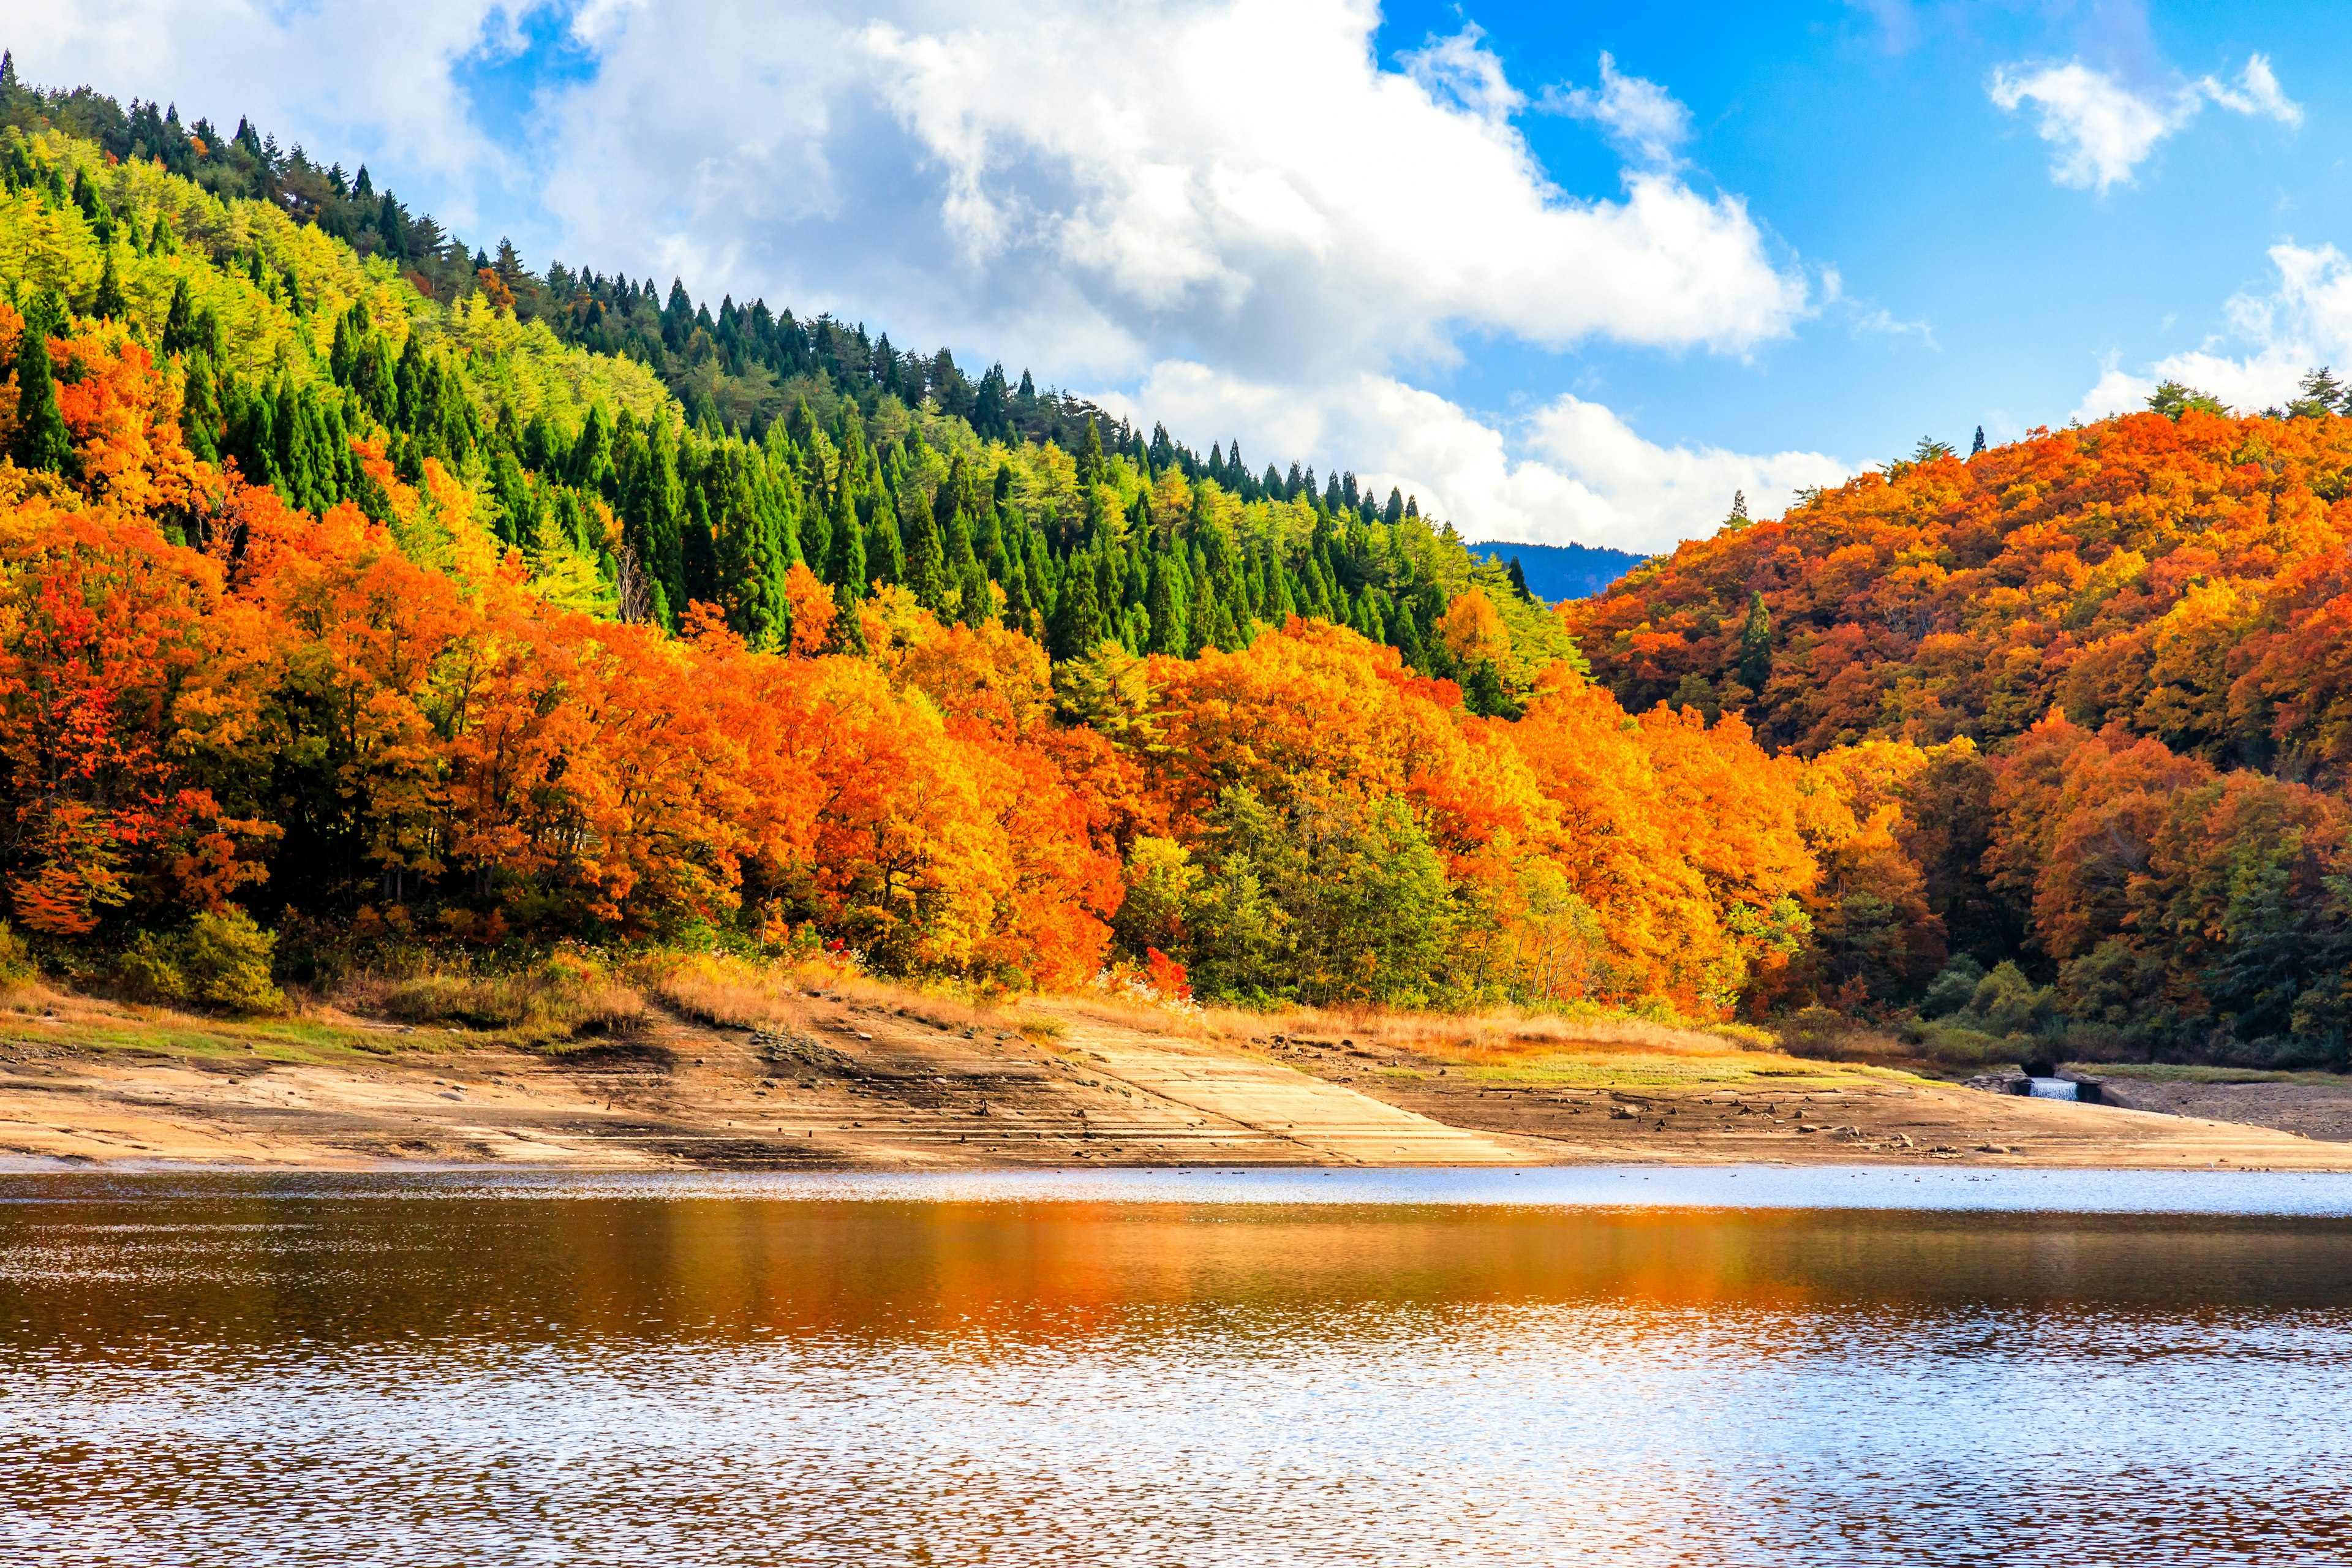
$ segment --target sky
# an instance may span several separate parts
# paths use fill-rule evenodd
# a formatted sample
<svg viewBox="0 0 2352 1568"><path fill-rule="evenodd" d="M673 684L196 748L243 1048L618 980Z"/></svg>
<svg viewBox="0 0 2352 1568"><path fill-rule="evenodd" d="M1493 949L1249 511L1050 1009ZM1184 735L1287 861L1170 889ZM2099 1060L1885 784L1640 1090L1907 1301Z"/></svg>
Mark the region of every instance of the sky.
<svg viewBox="0 0 2352 1568"><path fill-rule="evenodd" d="M510 236L534 266L551 260L864 321L903 348L949 346L971 371L1000 359L1194 446L1238 439L1245 461L1349 468L1379 494L1395 484L1473 538L1661 550L1714 529L1740 491L1757 516L1935 437L1961 447L2140 406L2159 379L2179 378L2248 410L2283 402L2309 366L2352 367L2352 215L2345 157L2352 76L2322 68L2352 47L2352 6L1874 1L1665 6L1286 0L77 0L0 23L26 79L160 100L232 126L236 117L373 178L480 247Z"/></svg>

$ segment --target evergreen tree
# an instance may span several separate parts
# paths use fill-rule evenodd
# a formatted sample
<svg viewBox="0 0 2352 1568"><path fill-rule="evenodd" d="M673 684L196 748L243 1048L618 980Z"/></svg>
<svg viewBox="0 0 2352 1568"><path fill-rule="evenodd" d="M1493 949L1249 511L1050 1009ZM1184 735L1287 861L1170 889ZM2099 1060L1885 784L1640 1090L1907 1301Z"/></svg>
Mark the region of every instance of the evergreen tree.
<svg viewBox="0 0 2352 1568"><path fill-rule="evenodd" d="M887 496L876 496L872 501L873 521L866 535L868 575L886 584L905 584L909 567L897 515Z"/></svg>
<svg viewBox="0 0 2352 1568"><path fill-rule="evenodd" d="M1076 481L1083 493L1102 480L1106 465L1106 458L1099 430L1093 416L1090 413L1086 419L1083 443L1076 463Z"/></svg>
<svg viewBox="0 0 2352 1568"><path fill-rule="evenodd" d="M959 620L967 626L976 627L994 622L997 616L997 604L987 576L976 560L968 560L961 574L960 586Z"/></svg>
<svg viewBox="0 0 2352 1568"><path fill-rule="evenodd" d="M943 613L948 577L944 546L938 523L929 511L919 511L907 543L904 582L921 605L936 615Z"/></svg>
<svg viewBox="0 0 2352 1568"><path fill-rule="evenodd" d="M1969 454L1971 459L1986 450L1987 443L1983 428L1980 425L1976 427L1973 440Z"/></svg>
<svg viewBox="0 0 2352 1568"><path fill-rule="evenodd" d="M14 367L18 391L17 425L7 455L23 469L68 474L75 466L75 456L69 433L58 407L47 339L62 314L46 296L28 311L19 337Z"/></svg>
<svg viewBox="0 0 2352 1568"><path fill-rule="evenodd" d="M1738 665L1739 680L1752 692L1761 694L1770 679L1772 662L1770 618L1760 591L1752 591L1748 613L1741 633L1741 654Z"/></svg>
<svg viewBox="0 0 2352 1568"><path fill-rule="evenodd" d="M861 595L855 594L847 583L840 583L833 587L835 616L833 626L833 642L839 651L854 655L863 655L868 651L859 611Z"/></svg>
<svg viewBox="0 0 2352 1568"><path fill-rule="evenodd" d="M128 315L128 302L119 279L113 247L110 245L105 249L100 277L92 303L91 315L101 320L121 321Z"/></svg>
<svg viewBox="0 0 2352 1568"><path fill-rule="evenodd" d="M174 291L169 306L161 344L162 352L166 355L185 354L194 344L194 327L193 305L184 278L175 280Z"/></svg>
<svg viewBox="0 0 2352 1568"><path fill-rule="evenodd" d="M1050 638L1050 650L1057 660L1088 655L1105 638L1104 625L1097 598L1095 572L1083 568L1088 563L1076 559L1065 575L1057 594Z"/></svg>
<svg viewBox="0 0 2352 1568"><path fill-rule="evenodd" d="M2298 384L2300 395L2287 404L2285 412L2290 418L2322 417L2336 414L2344 406L2347 396L2352 390L2334 377L2329 367L2322 366L2308 372Z"/></svg>
<svg viewBox="0 0 2352 1568"><path fill-rule="evenodd" d="M1503 682L1500 672L1492 659L1481 659L1464 688L1465 705L1473 712L1488 718L1515 719L1519 716L1519 709L1510 697Z"/></svg>

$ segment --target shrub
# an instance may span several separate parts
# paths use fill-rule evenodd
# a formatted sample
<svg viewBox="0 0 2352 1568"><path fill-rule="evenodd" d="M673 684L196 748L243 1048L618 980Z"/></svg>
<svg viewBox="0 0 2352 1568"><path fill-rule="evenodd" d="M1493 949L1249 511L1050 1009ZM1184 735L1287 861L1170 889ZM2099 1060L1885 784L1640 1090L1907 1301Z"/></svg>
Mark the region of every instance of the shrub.
<svg viewBox="0 0 2352 1568"><path fill-rule="evenodd" d="M273 1013L284 1010L285 997L270 977L276 945L276 934L259 927L247 911L232 905L221 912L199 912L179 942L183 955L179 965L196 998L210 1005L241 1013Z"/></svg>
<svg viewBox="0 0 2352 1568"><path fill-rule="evenodd" d="M1967 1009L1968 1022L1986 1033L2000 1036L2033 1032L2049 1020L2053 1005L2050 987L2035 987L2013 962L2004 961L1977 984Z"/></svg>
<svg viewBox="0 0 2352 1568"><path fill-rule="evenodd" d="M1922 1016L1931 1018L1960 1011L1969 1005L1985 975L1985 971L1972 957L1963 954L1953 959L1927 987L1919 1003L1918 1010Z"/></svg>
<svg viewBox="0 0 2352 1568"><path fill-rule="evenodd" d="M257 925L247 912L233 906L221 912L198 912L186 931L171 933L140 931L114 960L116 982L140 1000L167 1004L198 1004L232 1012L254 1014L283 1012L287 1000L272 979L276 935Z"/></svg>
<svg viewBox="0 0 2352 1568"><path fill-rule="evenodd" d="M18 990L29 985L37 978L37 970L29 944L4 920L0 920L0 990Z"/></svg>
<svg viewBox="0 0 2352 1568"><path fill-rule="evenodd" d="M135 997L147 1002L183 1004L191 998L191 990L180 963L179 944L174 937L141 931L117 958L115 966L118 982Z"/></svg>

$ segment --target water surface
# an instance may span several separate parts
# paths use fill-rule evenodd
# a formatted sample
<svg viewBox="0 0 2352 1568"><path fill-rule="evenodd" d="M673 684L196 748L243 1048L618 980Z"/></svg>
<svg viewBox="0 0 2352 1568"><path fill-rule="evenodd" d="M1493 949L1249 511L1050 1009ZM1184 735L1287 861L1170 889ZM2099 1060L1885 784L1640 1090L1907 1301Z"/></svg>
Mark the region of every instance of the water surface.
<svg viewBox="0 0 2352 1568"><path fill-rule="evenodd" d="M1654 1171L1023 1174L979 1179L33 1176L0 1179L0 1562L164 1564L858 1563L2339 1563L2352 1559L2352 1180L2305 1175Z"/></svg>

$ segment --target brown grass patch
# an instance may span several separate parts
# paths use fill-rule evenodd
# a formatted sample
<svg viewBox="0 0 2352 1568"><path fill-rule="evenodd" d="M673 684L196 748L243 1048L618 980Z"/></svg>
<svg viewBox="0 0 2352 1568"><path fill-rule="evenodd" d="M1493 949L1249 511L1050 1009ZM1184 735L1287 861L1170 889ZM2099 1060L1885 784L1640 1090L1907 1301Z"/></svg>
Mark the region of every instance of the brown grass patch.
<svg viewBox="0 0 2352 1568"><path fill-rule="evenodd" d="M638 990L581 963L554 962L532 971L496 973L432 971L399 976L363 972L345 977L332 995L334 1005L352 1014L386 1017L411 1024L439 1023L504 1033L520 1044L549 1044L592 1035L620 1037L635 1033L646 1021L645 999Z"/></svg>
<svg viewBox="0 0 2352 1568"><path fill-rule="evenodd" d="M867 977L824 961L760 964L721 954L649 960L637 970L640 982L655 997L688 1016L709 1025L751 1029L803 1026L810 1015L809 1003L819 999L889 1011L943 1030L1011 1028L1015 1021L998 1009L950 994Z"/></svg>

